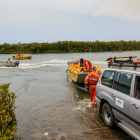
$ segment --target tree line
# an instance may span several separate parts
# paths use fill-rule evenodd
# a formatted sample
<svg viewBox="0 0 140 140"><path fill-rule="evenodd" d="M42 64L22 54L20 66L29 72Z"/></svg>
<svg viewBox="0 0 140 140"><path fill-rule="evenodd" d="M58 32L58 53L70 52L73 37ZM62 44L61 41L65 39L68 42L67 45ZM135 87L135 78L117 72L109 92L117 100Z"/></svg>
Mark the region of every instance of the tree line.
<svg viewBox="0 0 140 140"><path fill-rule="evenodd" d="M112 41L108 42L102 41L97 41L93 42L87 41L88 42L80 41L61 41L49 43L37 43L39 42L31 43L23 43L23 44L19 42L20 43L15 44L11 44L5 43L0 45L0 54L14 54L19 52L22 53L65 53L82 52L96 52L113 51L125 51L136 50L140 50L140 41L126 41L120 40L122 41Z"/></svg>

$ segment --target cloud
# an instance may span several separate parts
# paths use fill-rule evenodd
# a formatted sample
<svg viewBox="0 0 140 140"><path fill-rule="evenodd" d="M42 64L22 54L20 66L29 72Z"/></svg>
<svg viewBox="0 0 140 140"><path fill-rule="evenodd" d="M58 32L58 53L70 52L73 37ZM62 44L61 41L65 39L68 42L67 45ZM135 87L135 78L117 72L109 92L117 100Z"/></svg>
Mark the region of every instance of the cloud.
<svg viewBox="0 0 140 140"><path fill-rule="evenodd" d="M85 16L89 15L93 17L104 17L104 16L116 18L124 20L133 21L139 21L140 19L140 8L139 10L140 1L138 0L86 0L0 0L0 25L7 26L24 26L52 28L61 28L63 27L68 28L77 26L81 23Z"/></svg>
<svg viewBox="0 0 140 140"><path fill-rule="evenodd" d="M131 21L134 20L140 20L140 8L139 10L140 1L138 0L112 0L114 1L110 0L105 0L103 3L102 0L99 0L99 4L100 3L96 8L96 10L92 12L92 15L97 17L100 16L107 16L116 17L122 19Z"/></svg>
<svg viewBox="0 0 140 140"><path fill-rule="evenodd" d="M65 1L65 2L62 0L53 0L54 4L54 9L57 10L65 11L66 12L79 14L86 15L88 14L93 16L94 17L108 16L112 17L116 17L121 19L130 20L140 20L140 7L139 9L140 1L138 0L102 0L77 0ZM65 6L62 6L63 5Z"/></svg>

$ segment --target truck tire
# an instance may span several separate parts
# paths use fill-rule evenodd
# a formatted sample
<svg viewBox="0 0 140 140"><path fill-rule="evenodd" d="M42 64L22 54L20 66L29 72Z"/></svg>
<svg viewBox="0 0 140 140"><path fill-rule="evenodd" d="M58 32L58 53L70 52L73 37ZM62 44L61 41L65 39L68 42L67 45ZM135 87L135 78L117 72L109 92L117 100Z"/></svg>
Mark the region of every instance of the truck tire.
<svg viewBox="0 0 140 140"><path fill-rule="evenodd" d="M109 104L108 103L104 103L102 109L103 119L105 123L108 127L113 128L114 124L114 116L111 108Z"/></svg>

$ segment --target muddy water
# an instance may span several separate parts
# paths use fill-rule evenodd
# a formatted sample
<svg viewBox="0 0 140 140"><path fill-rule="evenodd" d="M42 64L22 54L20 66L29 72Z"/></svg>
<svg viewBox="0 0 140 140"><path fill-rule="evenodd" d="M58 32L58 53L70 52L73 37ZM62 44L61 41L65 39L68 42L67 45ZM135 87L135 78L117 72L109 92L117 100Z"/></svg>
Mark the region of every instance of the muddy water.
<svg viewBox="0 0 140 140"><path fill-rule="evenodd" d="M111 139L115 140L122 139L133 139L128 135L124 131L117 127L113 130L106 127L103 122L102 117L98 115L97 107L93 109L89 107L90 96L87 92L77 88L74 84L67 79L66 71L67 67L67 61L71 60L75 56L83 57L92 61L93 64L102 65L106 66L107 64L106 59L111 56L124 56L137 55L140 59L139 50L134 52L115 52L93 53L81 53L59 54L34 54L32 60L21 60L20 63L19 68L0 68L0 84L7 83L11 83L10 87L11 91L15 92L17 97L15 105L16 105L16 116L18 121L17 132L18 136L23 140L92 140ZM9 57L12 58L12 55L0 55L0 61L6 61Z"/></svg>

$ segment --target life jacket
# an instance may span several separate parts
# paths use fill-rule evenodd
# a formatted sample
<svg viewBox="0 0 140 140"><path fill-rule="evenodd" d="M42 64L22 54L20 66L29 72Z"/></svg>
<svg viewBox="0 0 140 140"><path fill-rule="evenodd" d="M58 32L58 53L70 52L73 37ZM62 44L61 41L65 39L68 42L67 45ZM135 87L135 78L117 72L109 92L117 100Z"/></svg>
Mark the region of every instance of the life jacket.
<svg viewBox="0 0 140 140"><path fill-rule="evenodd" d="M89 60L85 60L86 73L87 72L91 72L92 70L92 64Z"/></svg>
<svg viewBox="0 0 140 140"><path fill-rule="evenodd" d="M89 60L82 58L80 60L80 67L82 62L83 66L83 68L84 66L86 70L83 72L91 72L92 70L92 64Z"/></svg>
<svg viewBox="0 0 140 140"><path fill-rule="evenodd" d="M93 71L92 70L92 64L89 60L89 72Z"/></svg>
<svg viewBox="0 0 140 140"><path fill-rule="evenodd" d="M87 60L85 63L86 70L85 71L85 72L89 72L89 64Z"/></svg>
<svg viewBox="0 0 140 140"><path fill-rule="evenodd" d="M86 63L86 59L83 59L83 65L84 67Z"/></svg>
<svg viewBox="0 0 140 140"><path fill-rule="evenodd" d="M96 85L100 76L100 75L95 72L97 71L93 71L87 75L85 79L85 86L90 85Z"/></svg>

